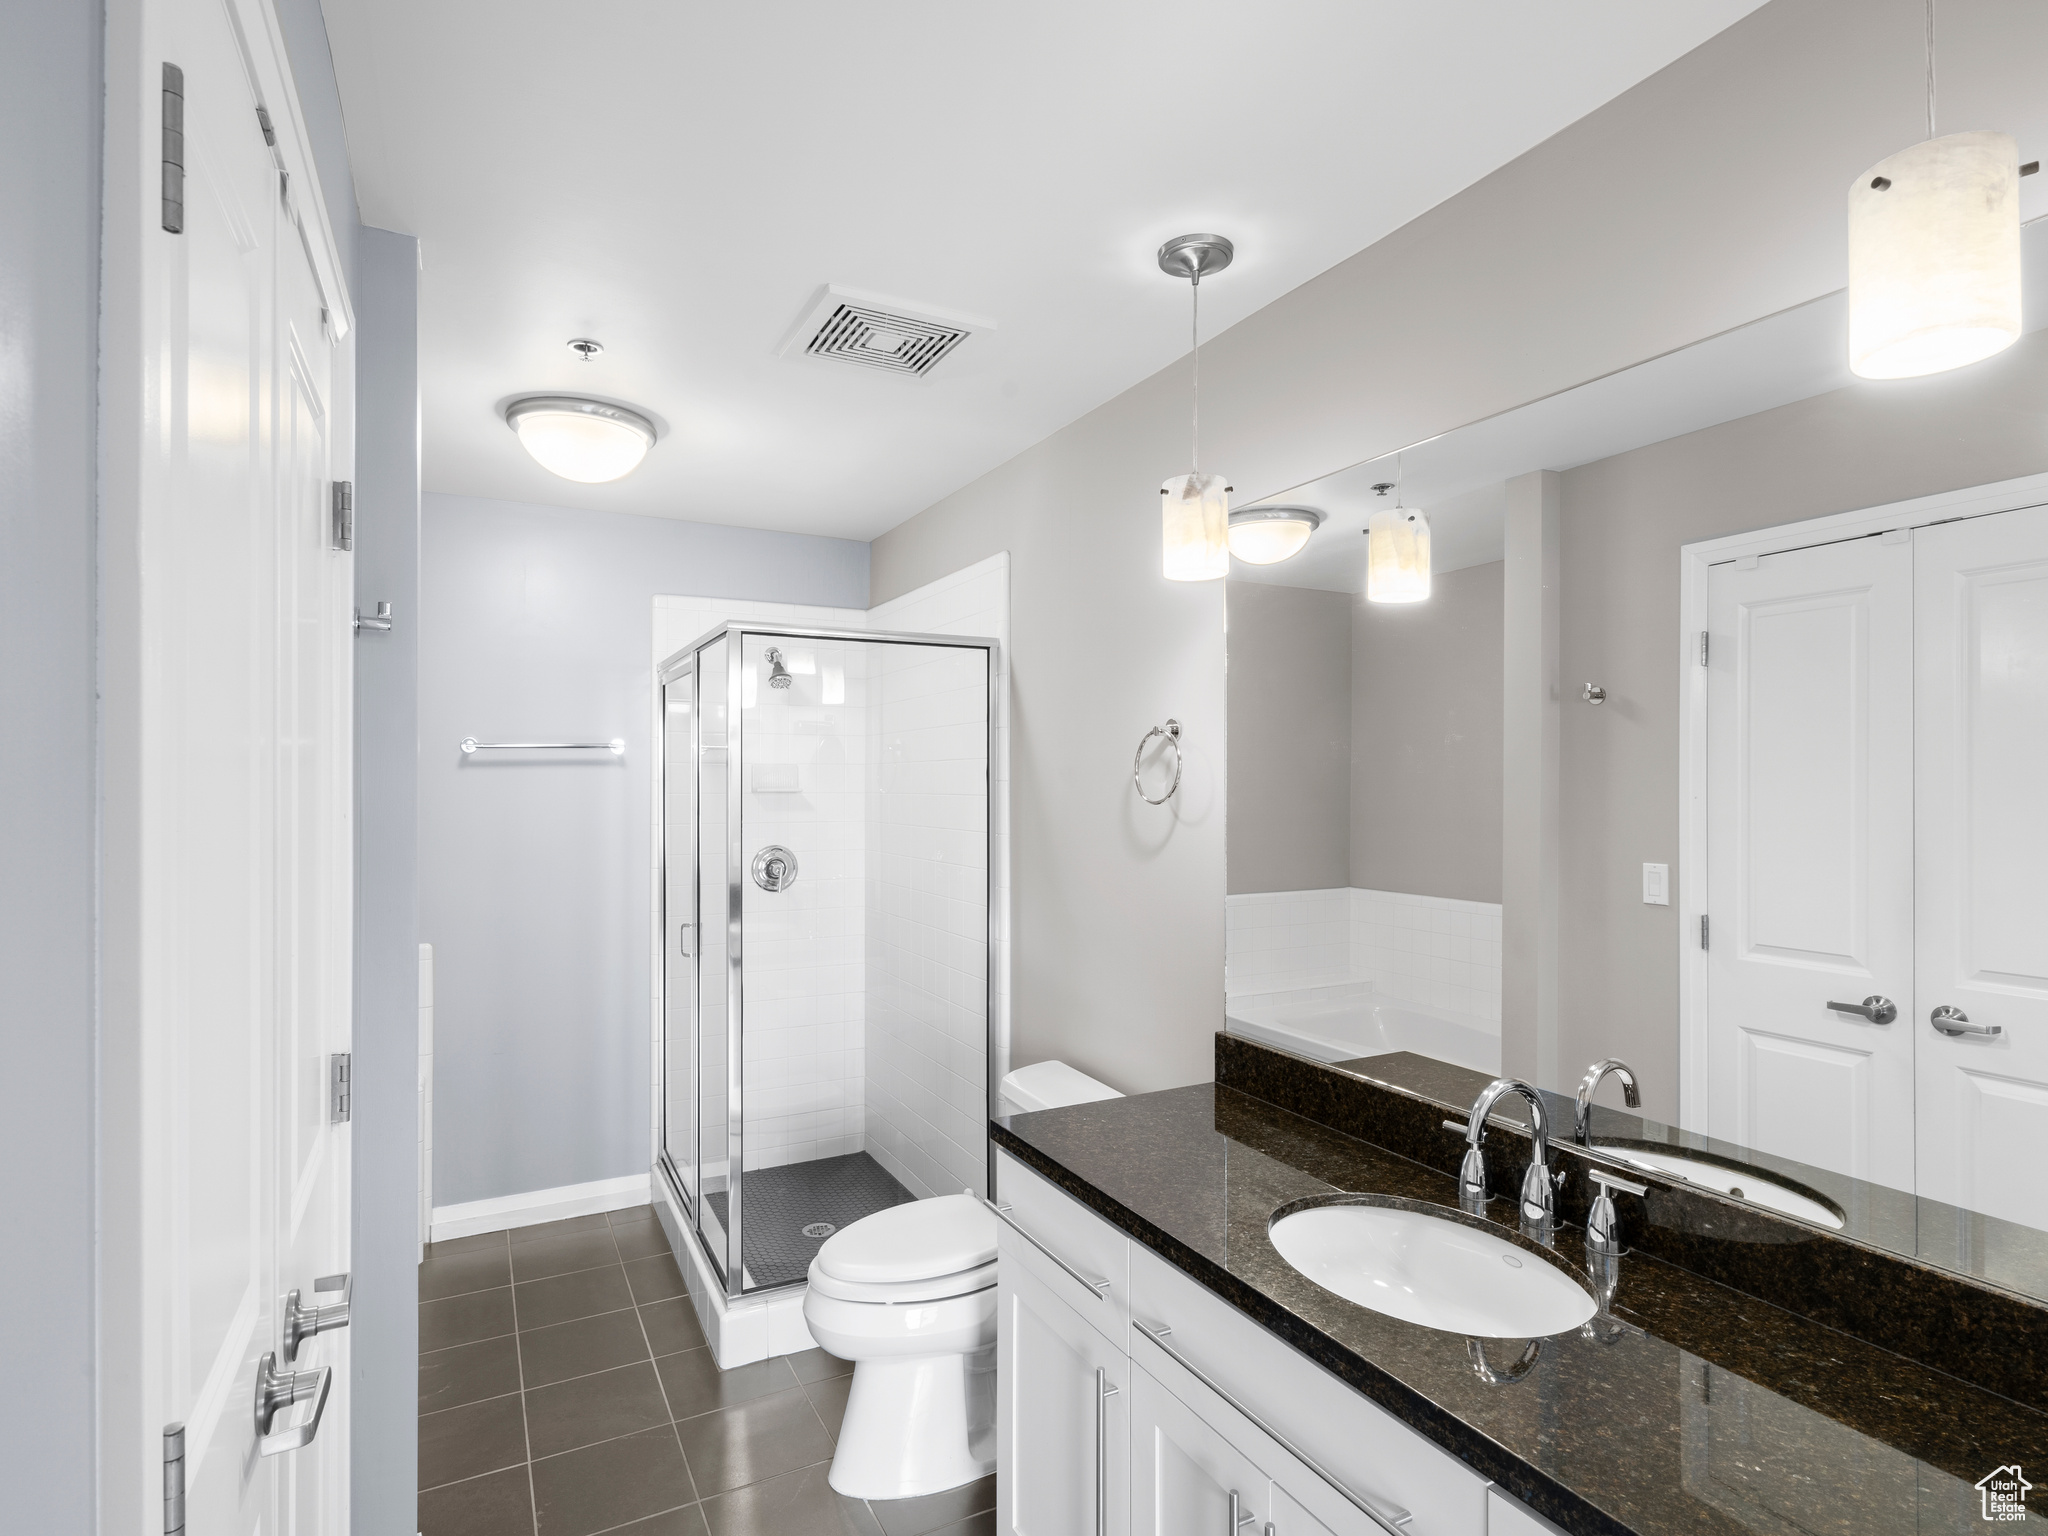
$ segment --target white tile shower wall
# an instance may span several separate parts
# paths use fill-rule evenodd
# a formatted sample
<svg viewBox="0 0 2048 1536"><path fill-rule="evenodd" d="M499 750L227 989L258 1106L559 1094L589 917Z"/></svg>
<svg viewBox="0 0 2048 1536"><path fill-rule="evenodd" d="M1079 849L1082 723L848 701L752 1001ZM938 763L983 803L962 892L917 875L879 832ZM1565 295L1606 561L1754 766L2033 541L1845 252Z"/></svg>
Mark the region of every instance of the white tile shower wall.
<svg viewBox="0 0 2048 1536"><path fill-rule="evenodd" d="M1501 910L1500 905L1356 888L1235 895L1227 898L1227 990L1232 993L1275 991L1368 979L1386 996L1498 1023L1501 1010Z"/></svg>
<svg viewBox="0 0 2048 1536"><path fill-rule="evenodd" d="M870 610L872 629L996 638L996 731L990 740L982 681L962 653L884 650L871 738L877 793L870 798L868 976L867 1136L870 1153L921 1198L967 1188L986 1194L988 1080L1007 1071L1009 1030L1007 678L1009 626L1008 556L1004 553ZM993 1029L988 1014L990 967L996 979ZM990 839L984 816L995 818Z"/></svg>

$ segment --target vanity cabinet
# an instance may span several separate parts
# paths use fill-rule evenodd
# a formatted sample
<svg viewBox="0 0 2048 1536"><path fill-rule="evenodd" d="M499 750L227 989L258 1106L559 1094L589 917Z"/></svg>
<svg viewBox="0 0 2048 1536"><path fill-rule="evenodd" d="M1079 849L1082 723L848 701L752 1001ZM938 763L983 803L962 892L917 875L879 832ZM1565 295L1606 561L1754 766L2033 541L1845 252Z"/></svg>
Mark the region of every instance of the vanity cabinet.
<svg viewBox="0 0 2048 1536"><path fill-rule="evenodd" d="M999 1239L998 1529L1008 1536L1416 1536L1488 1536L1489 1484L1476 1474L1011 1157L998 1152L997 1203L1009 1207ZM1241 1525L1229 1531L1233 1492Z"/></svg>
<svg viewBox="0 0 2048 1536"><path fill-rule="evenodd" d="M1131 1372L1129 1358L1019 1258L1006 1230L1000 1256L998 1290L998 1477L1000 1529L1021 1536L1124 1536L1130 1529Z"/></svg>

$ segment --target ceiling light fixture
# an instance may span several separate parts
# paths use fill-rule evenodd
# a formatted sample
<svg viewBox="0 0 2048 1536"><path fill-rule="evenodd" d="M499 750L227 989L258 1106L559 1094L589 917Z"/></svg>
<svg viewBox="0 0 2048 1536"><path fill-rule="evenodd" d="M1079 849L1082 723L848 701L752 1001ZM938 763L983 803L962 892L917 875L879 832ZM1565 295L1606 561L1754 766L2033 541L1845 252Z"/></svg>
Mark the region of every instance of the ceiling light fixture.
<svg viewBox="0 0 2048 1536"><path fill-rule="evenodd" d="M1857 376L1905 379L1975 363L2005 348L2020 335L2022 288L2017 145L2008 134L1982 130L1935 137L1935 57L1933 0L1926 0L1926 140L1871 166L1849 189L1850 364Z"/></svg>
<svg viewBox="0 0 2048 1536"><path fill-rule="evenodd" d="M1231 555L1246 563L1264 565L1281 562L1298 553L1326 517L1320 510L1309 506L1276 504L1250 507L1231 511L1228 515L1228 543Z"/></svg>
<svg viewBox="0 0 2048 1536"><path fill-rule="evenodd" d="M1202 276L1226 269L1235 256L1230 240L1214 234L1188 234L1169 241L1157 251L1158 266L1171 276L1188 278L1192 286L1191 327L1193 357L1193 399L1191 473L1168 479L1162 486L1162 570L1167 579L1185 581L1209 580L1228 576L1230 556L1228 494L1232 489L1221 475L1203 475L1199 469L1199 283Z"/></svg>
<svg viewBox="0 0 2048 1536"><path fill-rule="evenodd" d="M1427 600L1431 594L1430 527L1421 510L1402 507L1399 492L1400 463L1397 455L1397 481L1377 483L1372 489L1383 499L1390 489L1396 492L1394 507L1372 512L1368 522L1368 567L1366 596L1369 602L1384 604L1408 604Z"/></svg>
<svg viewBox="0 0 2048 1536"><path fill-rule="evenodd" d="M572 396L534 396L515 401L505 411L506 422L518 435L521 443L542 467L565 479L585 483L602 483L618 479L636 469L657 437L650 419L624 407Z"/></svg>

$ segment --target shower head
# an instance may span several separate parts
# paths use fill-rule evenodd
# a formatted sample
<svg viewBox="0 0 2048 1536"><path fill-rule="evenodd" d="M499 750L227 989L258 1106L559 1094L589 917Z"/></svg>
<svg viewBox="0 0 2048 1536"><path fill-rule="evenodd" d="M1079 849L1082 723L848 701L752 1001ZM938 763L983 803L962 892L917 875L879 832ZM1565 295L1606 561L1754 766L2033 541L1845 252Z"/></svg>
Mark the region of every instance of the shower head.
<svg viewBox="0 0 2048 1536"><path fill-rule="evenodd" d="M771 667L768 684L771 689L788 690L792 685L792 677L784 664L784 659L779 649L770 647L764 655Z"/></svg>

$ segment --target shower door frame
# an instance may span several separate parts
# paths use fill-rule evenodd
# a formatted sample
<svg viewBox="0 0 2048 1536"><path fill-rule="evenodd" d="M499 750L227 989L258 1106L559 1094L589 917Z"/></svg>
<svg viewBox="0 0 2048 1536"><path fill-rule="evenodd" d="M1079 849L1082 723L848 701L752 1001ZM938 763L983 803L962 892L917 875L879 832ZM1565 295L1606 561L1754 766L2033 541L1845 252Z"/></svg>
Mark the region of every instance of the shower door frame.
<svg viewBox="0 0 2048 1536"><path fill-rule="evenodd" d="M743 1239L745 1099L744 1040L745 720L743 706L746 638L898 644L983 651L986 724L984 763L985 965L984 1010L984 1179L993 1191L994 1152L985 1130L995 1111L996 1038L1001 926L1007 915L997 898L997 777L1001 646L996 638L730 620L673 652L656 669L657 705L665 711L666 685L687 670L695 674L691 725L691 902L694 940L689 970L691 990L692 1129L700 1195L704 1178L699 1079L701 1074L703 917L700 904L704 838L695 780L702 754L703 674L699 659L705 647L727 640L726 967L727 1091L726 1262L720 1265L704 1241L698 1211L678 1178L668 1151L667 1101L668 1041L668 972L665 951L659 975L661 1140L655 1161L687 1219L683 1226L723 1277L728 1301L800 1288L806 1281L746 1288ZM656 834L661 855L656 923L663 944L669 927L665 733L657 732L655 771L662 817Z"/></svg>

